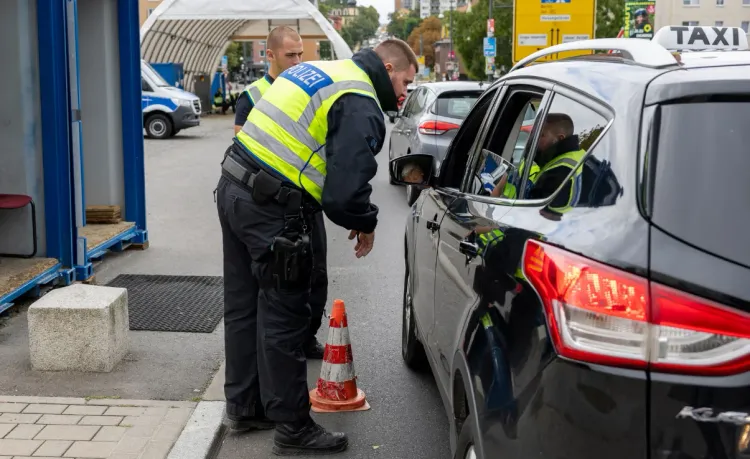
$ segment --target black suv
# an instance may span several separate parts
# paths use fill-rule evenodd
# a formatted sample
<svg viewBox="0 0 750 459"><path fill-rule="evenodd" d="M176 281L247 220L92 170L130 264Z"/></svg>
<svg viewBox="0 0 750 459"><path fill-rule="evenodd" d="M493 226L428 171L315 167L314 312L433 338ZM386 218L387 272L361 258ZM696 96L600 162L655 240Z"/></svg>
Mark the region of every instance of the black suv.
<svg viewBox="0 0 750 459"><path fill-rule="evenodd" d="M436 377L451 424L451 447L456 458L750 459L750 244L744 237L750 229L750 52L715 48L747 48L743 30L668 26L651 41L636 39L593 40L559 45L534 53L484 92L461 127L438 171L429 156L411 155L393 160L389 167L392 181L415 180L414 164L424 172L423 190L406 221L402 354L408 366L418 368L427 363ZM532 107L535 119L523 121Z"/></svg>

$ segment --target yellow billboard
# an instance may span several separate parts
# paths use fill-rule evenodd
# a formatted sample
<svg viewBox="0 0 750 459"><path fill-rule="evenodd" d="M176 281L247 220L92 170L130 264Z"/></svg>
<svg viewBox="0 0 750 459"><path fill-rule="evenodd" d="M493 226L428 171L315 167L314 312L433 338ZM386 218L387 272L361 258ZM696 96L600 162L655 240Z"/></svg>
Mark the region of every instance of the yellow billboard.
<svg viewBox="0 0 750 459"><path fill-rule="evenodd" d="M537 51L553 45L594 38L596 11L596 0L514 0L513 41L512 59L515 63ZM574 51L547 56L540 60L554 60L582 54L590 54L590 51Z"/></svg>

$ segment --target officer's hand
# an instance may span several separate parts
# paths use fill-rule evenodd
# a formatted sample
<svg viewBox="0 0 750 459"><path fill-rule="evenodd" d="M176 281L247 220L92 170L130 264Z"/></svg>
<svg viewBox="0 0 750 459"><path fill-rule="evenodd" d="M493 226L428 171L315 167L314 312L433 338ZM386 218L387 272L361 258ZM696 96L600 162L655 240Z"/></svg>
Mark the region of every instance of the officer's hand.
<svg viewBox="0 0 750 459"><path fill-rule="evenodd" d="M359 258L366 256L372 250L374 243L374 232L368 233L358 232L354 230L350 231L349 239L351 240L357 237L357 243L354 248L356 257Z"/></svg>

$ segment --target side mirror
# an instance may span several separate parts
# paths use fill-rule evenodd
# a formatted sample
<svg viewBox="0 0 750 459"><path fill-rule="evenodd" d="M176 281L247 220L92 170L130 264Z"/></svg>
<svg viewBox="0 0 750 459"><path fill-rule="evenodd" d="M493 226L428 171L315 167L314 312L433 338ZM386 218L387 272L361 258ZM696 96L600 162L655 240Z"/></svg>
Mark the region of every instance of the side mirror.
<svg viewBox="0 0 750 459"><path fill-rule="evenodd" d="M436 159L432 155L420 154L412 154L399 157L390 161L389 170L391 181L396 184L403 185L414 185L420 187L428 187L433 185L436 167Z"/></svg>

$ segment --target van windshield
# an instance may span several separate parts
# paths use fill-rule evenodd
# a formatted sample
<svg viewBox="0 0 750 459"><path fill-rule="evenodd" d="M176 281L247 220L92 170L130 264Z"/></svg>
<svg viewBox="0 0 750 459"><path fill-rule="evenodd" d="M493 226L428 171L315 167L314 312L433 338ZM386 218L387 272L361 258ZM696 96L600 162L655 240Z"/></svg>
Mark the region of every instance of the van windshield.
<svg viewBox="0 0 750 459"><path fill-rule="evenodd" d="M750 97L737 96L731 100L711 99L703 101L662 105L656 151L656 169L653 188L653 222L662 229L687 242L706 251L750 267L750 244L743 243L750 223L750 180L746 177L750 166L750 131L747 126L750 115Z"/></svg>
<svg viewBox="0 0 750 459"><path fill-rule="evenodd" d="M142 68L143 71L146 75L147 80L150 80L155 85L159 87L170 87L172 86L163 79L148 63L144 62Z"/></svg>

